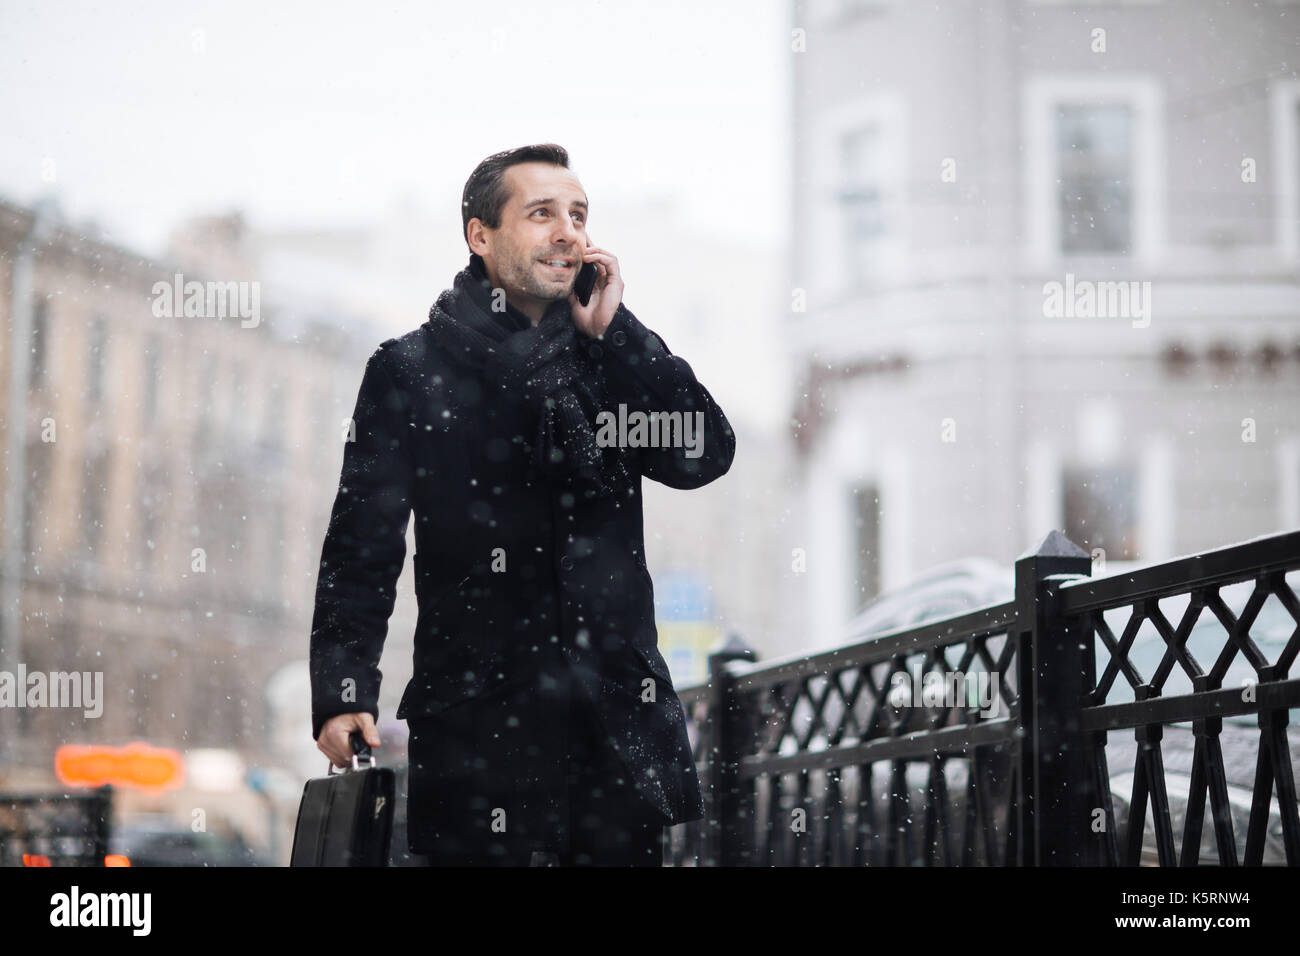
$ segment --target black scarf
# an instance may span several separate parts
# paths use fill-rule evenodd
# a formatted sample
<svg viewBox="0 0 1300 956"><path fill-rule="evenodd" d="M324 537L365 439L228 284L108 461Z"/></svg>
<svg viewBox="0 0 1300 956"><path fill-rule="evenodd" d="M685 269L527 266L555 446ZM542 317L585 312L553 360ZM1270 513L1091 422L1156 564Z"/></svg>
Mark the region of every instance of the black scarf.
<svg viewBox="0 0 1300 956"><path fill-rule="evenodd" d="M597 413L606 407L604 379L579 356L580 345L567 300L552 302L535 328L524 314L506 303L505 311L492 311L494 292L480 256L471 253L469 265L455 276L452 288L441 292L430 311L428 324L451 355L482 371L488 382L500 390L502 399L522 407L525 422L535 422L535 442L525 444L541 474L567 486L584 500L609 495L630 486L631 478L619 447L602 448L596 443L594 422Z"/></svg>

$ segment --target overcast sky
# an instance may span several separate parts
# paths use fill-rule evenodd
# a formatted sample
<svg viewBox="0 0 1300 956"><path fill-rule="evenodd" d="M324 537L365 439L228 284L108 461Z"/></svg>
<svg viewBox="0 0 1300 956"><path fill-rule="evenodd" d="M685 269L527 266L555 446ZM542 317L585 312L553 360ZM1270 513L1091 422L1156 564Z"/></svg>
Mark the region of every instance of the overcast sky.
<svg viewBox="0 0 1300 956"><path fill-rule="evenodd" d="M0 195L25 204L51 191L73 219L94 218L116 239L150 254L159 251L170 227L183 216L242 208L257 227L357 224L399 193L445 209L479 158L500 149L543 140L564 144L593 202L593 229L602 196L624 200L663 193L678 195L702 230L779 242L788 204L788 6L778 0L620 0L616 2L331 3L231 2L18 3L0 0Z"/></svg>

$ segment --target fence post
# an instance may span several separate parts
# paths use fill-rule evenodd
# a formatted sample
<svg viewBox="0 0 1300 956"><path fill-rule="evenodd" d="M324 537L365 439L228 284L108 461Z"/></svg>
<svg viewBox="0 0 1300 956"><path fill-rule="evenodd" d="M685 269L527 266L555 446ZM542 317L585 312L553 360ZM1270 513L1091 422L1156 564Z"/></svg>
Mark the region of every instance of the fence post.
<svg viewBox="0 0 1300 956"><path fill-rule="evenodd" d="M1016 629L1021 639L1019 663L1019 691L1023 737L1020 745L1021 765L1019 862L1029 866L1080 866L1088 862L1090 811L1098 803L1079 726L1086 668L1085 655L1092 647L1059 613L1059 587L1067 578L1050 578L1054 575L1088 575L1091 567L1090 556L1061 533L1053 529L1036 549L1017 558L1015 569Z"/></svg>
<svg viewBox="0 0 1300 956"><path fill-rule="evenodd" d="M704 866L734 866L742 863L745 816L746 812L739 785L739 764L743 742L744 717L735 690L735 678L728 666L730 662L738 660L754 662L758 654L733 632L708 656L709 694L708 720L709 724L708 779L704 794L706 830L704 844L705 855Z"/></svg>

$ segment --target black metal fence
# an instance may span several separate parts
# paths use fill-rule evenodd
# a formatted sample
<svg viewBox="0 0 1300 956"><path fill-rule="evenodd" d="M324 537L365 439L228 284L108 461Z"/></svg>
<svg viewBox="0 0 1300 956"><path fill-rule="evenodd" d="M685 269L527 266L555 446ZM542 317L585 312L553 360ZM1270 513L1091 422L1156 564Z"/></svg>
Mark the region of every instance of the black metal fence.
<svg viewBox="0 0 1300 956"><path fill-rule="evenodd" d="M677 689L692 726L696 761L705 789L705 819L668 830L666 861L676 865L1196 865L1300 864L1300 835L1294 769L1300 741L1287 735L1290 710L1300 707L1300 681L1288 675L1300 649L1300 535L1297 530L1114 576L1092 579L1090 557L1057 531L1016 562L1013 600L810 656L761 664L736 640L711 656L708 683Z"/></svg>

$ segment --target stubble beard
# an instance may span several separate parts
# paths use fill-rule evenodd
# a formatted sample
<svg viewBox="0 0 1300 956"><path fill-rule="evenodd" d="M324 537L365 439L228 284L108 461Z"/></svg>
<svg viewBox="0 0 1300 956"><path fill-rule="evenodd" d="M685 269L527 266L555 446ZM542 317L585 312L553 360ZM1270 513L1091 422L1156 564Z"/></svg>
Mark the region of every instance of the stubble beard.
<svg viewBox="0 0 1300 956"><path fill-rule="evenodd" d="M549 302L567 298L572 289L574 278L571 274L566 281L547 282L538 277L536 270L540 265L535 257L530 253L512 249L506 260L502 278L533 299ZM570 271L576 275L576 267Z"/></svg>

